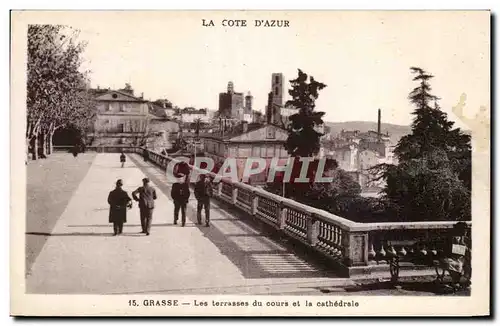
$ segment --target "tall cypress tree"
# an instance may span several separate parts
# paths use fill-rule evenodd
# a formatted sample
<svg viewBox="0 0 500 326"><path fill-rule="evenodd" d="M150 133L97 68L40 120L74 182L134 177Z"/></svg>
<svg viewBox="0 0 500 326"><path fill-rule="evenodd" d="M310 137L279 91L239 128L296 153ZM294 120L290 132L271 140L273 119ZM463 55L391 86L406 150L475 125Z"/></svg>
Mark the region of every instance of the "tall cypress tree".
<svg viewBox="0 0 500 326"><path fill-rule="evenodd" d="M285 103L299 109L298 113L290 116L289 135L285 146L289 154L293 157L309 157L317 154L320 148L320 138L322 134L315 130L316 126L323 124L322 116L326 113L314 111L315 107L315 100L318 98L320 89L321 90L328 86L317 81L311 75L309 78L309 83L307 74L298 69L298 77L290 82L292 87L289 91L289 95L293 98Z"/></svg>
<svg viewBox="0 0 500 326"><path fill-rule="evenodd" d="M470 136L465 134L458 128L453 129L454 123L448 120L447 114L440 110L437 97L431 94L430 80L435 77L420 68L412 67L411 71L415 76L413 80L419 82L418 86L410 92L408 99L417 107L413 113L415 117L412 124L412 133L401 138L394 151L399 161L399 165L381 165L374 168L383 170L382 176L386 181L386 186L384 190L387 200L400 220L447 220L470 219L471 163L471 155Z"/></svg>

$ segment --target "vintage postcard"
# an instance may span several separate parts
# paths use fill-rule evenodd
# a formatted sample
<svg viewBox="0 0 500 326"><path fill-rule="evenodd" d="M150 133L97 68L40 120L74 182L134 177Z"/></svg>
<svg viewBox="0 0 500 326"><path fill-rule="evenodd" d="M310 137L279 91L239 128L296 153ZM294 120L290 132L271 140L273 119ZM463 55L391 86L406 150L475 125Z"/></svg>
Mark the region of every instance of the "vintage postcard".
<svg viewBox="0 0 500 326"><path fill-rule="evenodd" d="M488 316L490 312L490 11L242 11L11 11L11 246L11 316Z"/></svg>

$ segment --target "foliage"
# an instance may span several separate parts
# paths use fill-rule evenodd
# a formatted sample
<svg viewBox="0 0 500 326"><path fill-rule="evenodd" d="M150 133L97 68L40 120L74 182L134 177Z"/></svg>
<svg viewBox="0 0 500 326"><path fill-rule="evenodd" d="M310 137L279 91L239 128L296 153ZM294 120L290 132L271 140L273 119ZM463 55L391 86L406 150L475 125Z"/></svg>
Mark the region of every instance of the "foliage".
<svg viewBox="0 0 500 326"><path fill-rule="evenodd" d="M323 124L323 120L324 112L315 112L315 101L319 95L319 91L325 88L327 85L317 81L311 75L308 82L308 75L298 68L298 77L290 82L292 88L288 91L292 99L286 102L286 106L292 106L298 108L299 112L289 117L290 122L289 129L289 135L285 145L288 152L292 157L312 156L318 153L320 148L320 136L323 135L315 130L316 126Z"/></svg>
<svg viewBox="0 0 500 326"><path fill-rule="evenodd" d="M414 89L409 95L410 102L416 106L412 128L412 133L401 138L396 147L394 153L398 158L399 166L385 164L374 167L372 171L378 173L380 178L385 179L387 185L384 189L385 199L399 220L462 220L470 219L471 173L471 155L470 136L464 134L459 128L453 129L453 122L449 121L446 114L440 110L437 102L438 98L430 93L431 89L429 80L434 77L420 68L411 67L411 71L415 74L414 80L419 82L419 86ZM433 100L434 106L430 107Z"/></svg>
<svg viewBox="0 0 500 326"><path fill-rule="evenodd" d="M78 31L59 25L29 25L28 30L27 92L27 125L26 136L27 142L31 142L33 146L32 150L35 159L38 145L44 149L47 145L47 137L51 138L56 130L70 125L82 131L87 130L95 116L95 104L91 95L87 90L88 81L87 72L80 71L82 61L80 57L86 45L76 41Z"/></svg>
<svg viewBox="0 0 500 326"><path fill-rule="evenodd" d="M316 160L309 165L310 168L307 174L310 181L309 183L299 183L285 184L287 197L291 198L302 203L338 214L346 212L346 206L351 201L359 197L361 190L360 186L349 173L339 168L336 160L327 160L323 176L333 178L332 182L314 182L318 160ZM283 183L279 181L278 182L268 183L265 188L266 190L279 195L283 195ZM295 167L300 171L301 167L300 164Z"/></svg>
<svg viewBox="0 0 500 326"><path fill-rule="evenodd" d="M173 106L172 102L167 99L158 99L153 102L153 103L161 107L168 108L173 108Z"/></svg>

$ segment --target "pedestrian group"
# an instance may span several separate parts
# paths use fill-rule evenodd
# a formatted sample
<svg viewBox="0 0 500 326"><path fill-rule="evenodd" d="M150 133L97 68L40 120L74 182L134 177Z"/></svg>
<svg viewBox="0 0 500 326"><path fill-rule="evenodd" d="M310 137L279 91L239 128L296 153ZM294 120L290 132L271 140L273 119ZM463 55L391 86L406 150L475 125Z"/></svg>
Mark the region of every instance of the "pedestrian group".
<svg viewBox="0 0 500 326"><path fill-rule="evenodd" d="M154 209L157 196L155 188L151 186L148 177L142 180L143 185L132 192L132 198L128 194L123 188L123 182L121 179L117 180L115 189L110 192L108 196L108 204L110 205L109 218L109 223L113 224L114 237L123 233L123 226L127 221L127 209L132 209L132 200L138 202L142 232L146 235L150 235ZM183 173L177 173L178 181L172 185L171 192L171 196L174 203L174 209L173 224L178 225L179 210L181 214L181 224L184 228L186 221L186 210L190 195L189 183L187 180L187 175ZM197 207L197 224L202 226L202 211L205 211L205 226L210 227L210 199L213 195L212 184L210 177L202 174L196 183L194 189L194 195L198 202ZM120 156L121 167L124 167L126 160L126 155L122 152ZM149 157L144 157L145 162Z"/></svg>

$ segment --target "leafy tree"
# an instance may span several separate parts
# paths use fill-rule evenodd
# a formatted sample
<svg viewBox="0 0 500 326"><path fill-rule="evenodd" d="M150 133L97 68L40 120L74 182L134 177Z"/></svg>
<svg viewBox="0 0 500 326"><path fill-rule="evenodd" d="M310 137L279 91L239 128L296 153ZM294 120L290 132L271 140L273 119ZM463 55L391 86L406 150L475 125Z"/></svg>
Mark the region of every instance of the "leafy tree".
<svg viewBox="0 0 500 326"><path fill-rule="evenodd" d="M378 165L371 170L379 173L379 177L386 180L385 197L395 217L400 220L451 220L470 219L471 165L471 157L470 136L464 134L459 128L453 129L453 122L449 121L446 114L440 110L437 102L438 98L430 93L431 87L429 81L434 77L422 69L412 67L411 72L415 74L414 80L420 83L409 95L410 102L416 106L412 128L412 133L401 138L394 151L400 165Z"/></svg>
<svg viewBox="0 0 500 326"><path fill-rule="evenodd" d="M308 83L308 75L298 68L298 77L290 81L292 88L288 91L292 99L285 104L298 108L299 112L289 117L290 122L289 131L289 135L287 140L285 146L289 154L294 157L308 156L312 156L318 153L320 148L320 136L323 135L315 130L316 126L323 124L323 120L324 112L315 112L315 102L319 95L319 91L325 88L327 85L317 81L310 75Z"/></svg>
<svg viewBox="0 0 500 326"><path fill-rule="evenodd" d="M87 76L88 72L81 72L81 55L86 45L76 41L78 31L59 25L29 25L28 30L27 97L27 118L26 141L30 146L32 155L35 160L41 152L42 156L50 154L53 134L57 129L72 125L82 129L87 128L95 115L95 104L87 90L88 80Z"/></svg>
<svg viewBox="0 0 500 326"><path fill-rule="evenodd" d="M168 108L173 108L173 104L167 99L158 99L153 102L153 103L161 107Z"/></svg>

